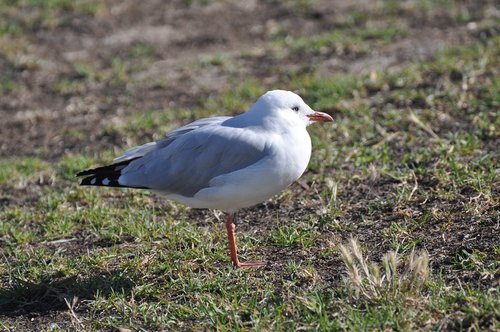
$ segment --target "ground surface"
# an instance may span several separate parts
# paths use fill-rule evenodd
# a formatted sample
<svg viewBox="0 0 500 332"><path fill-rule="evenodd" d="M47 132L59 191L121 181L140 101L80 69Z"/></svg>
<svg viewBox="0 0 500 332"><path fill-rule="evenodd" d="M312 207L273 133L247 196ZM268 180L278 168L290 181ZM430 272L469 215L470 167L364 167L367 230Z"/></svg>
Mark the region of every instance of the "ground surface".
<svg viewBox="0 0 500 332"><path fill-rule="evenodd" d="M7 330L94 330L125 327L136 330L207 329L275 329L498 330L500 233L498 168L500 71L499 7L495 1L224 1L4 0L0 2L0 265L0 326ZM287 191L256 207L241 211L237 234L243 260L261 258L270 263L260 270L234 270L230 267L223 225L212 211L193 210L143 191L79 188L73 176L77 171L110 161L126 148L155 139L179 125L204 116L234 114L244 111L260 94L273 87L297 91L312 108L334 115L335 124L311 128L313 155L308 172ZM356 236L369 259L378 263L389 250L397 250L403 260L414 250L426 250L430 260L430 273L418 290L381 282L375 295L360 291L340 254L338 245Z"/></svg>

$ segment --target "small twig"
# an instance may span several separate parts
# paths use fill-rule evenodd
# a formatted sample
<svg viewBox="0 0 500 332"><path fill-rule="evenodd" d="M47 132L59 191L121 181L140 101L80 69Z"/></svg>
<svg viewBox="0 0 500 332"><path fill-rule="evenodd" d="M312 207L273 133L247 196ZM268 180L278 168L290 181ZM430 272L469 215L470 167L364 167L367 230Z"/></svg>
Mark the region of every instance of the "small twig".
<svg viewBox="0 0 500 332"><path fill-rule="evenodd" d="M69 238L61 239L50 241L43 241L42 243L51 245L64 243L71 242L77 240L77 238L76 238L72 237L74 238Z"/></svg>
<svg viewBox="0 0 500 332"><path fill-rule="evenodd" d="M411 111L410 110L409 120L416 124L416 125L420 127L435 139L440 139L440 138L429 126L425 124Z"/></svg>
<svg viewBox="0 0 500 332"><path fill-rule="evenodd" d="M224 212L222 212L218 210L212 210L214 217L218 220L216 221L220 222L224 219L223 215L224 217Z"/></svg>
<svg viewBox="0 0 500 332"><path fill-rule="evenodd" d="M412 170L412 174L414 179L414 186L407 200L408 201L410 201L413 195L416 191L418 188L418 183L416 175Z"/></svg>
<svg viewBox="0 0 500 332"><path fill-rule="evenodd" d="M373 145L373 148L377 148L383 145L384 143L389 142L396 138L400 133L399 130L398 132L394 132L384 136L381 140Z"/></svg>
<svg viewBox="0 0 500 332"><path fill-rule="evenodd" d="M72 298L71 303L71 304L65 296L64 300L69 310L69 312L73 322L77 322L75 323L80 326L83 330L85 327L83 323L77 316L73 309L76 304L78 300L78 296L77 298L76 296Z"/></svg>
<svg viewBox="0 0 500 332"><path fill-rule="evenodd" d="M375 128L378 133L382 136L384 137L387 136L387 131L381 126L377 123L375 123Z"/></svg>
<svg viewBox="0 0 500 332"><path fill-rule="evenodd" d="M330 198L328 204L328 206L331 206L332 202L336 203L337 201L338 184L337 182L333 182L331 186L331 193Z"/></svg>
<svg viewBox="0 0 500 332"><path fill-rule="evenodd" d="M298 180L297 183L305 190L309 190L310 188L310 187L306 182L302 180Z"/></svg>

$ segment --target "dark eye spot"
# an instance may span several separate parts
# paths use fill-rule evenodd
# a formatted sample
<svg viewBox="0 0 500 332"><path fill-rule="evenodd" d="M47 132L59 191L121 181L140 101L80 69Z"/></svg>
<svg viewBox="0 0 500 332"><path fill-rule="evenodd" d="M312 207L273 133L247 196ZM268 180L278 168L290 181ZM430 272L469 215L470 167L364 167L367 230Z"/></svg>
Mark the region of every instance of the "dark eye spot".
<svg viewBox="0 0 500 332"><path fill-rule="evenodd" d="M299 110L299 107L298 106L294 106L293 108L292 106L292 110L296 112L300 111Z"/></svg>

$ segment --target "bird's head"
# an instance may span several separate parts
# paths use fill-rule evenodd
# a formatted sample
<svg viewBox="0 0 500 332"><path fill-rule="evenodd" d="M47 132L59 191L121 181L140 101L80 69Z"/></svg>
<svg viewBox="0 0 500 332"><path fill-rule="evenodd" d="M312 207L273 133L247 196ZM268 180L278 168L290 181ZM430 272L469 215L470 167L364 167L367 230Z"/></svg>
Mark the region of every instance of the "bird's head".
<svg viewBox="0 0 500 332"><path fill-rule="evenodd" d="M263 117L268 117L268 116L285 119L291 122L304 124L306 126L315 122L330 122L334 119L329 115L322 112L316 112L309 107L302 99L302 98L293 92L282 90L273 90L267 92L259 98L249 111L256 116Z"/></svg>

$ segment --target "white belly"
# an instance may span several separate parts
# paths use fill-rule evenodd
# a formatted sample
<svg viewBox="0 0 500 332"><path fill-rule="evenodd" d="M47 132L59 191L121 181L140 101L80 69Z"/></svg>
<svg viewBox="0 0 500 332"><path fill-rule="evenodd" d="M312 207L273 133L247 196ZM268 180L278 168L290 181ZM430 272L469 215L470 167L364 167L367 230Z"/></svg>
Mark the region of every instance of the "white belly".
<svg viewBox="0 0 500 332"><path fill-rule="evenodd" d="M231 212L263 202L281 191L299 178L305 170L309 161L311 153L311 146L310 137L305 129L298 135L282 135L276 139L274 146L270 146L271 153L265 158L253 165L237 171L219 176L210 181L210 187L202 189L192 197L186 197L179 195L167 195L167 197L192 207L199 208L211 208Z"/></svg>

